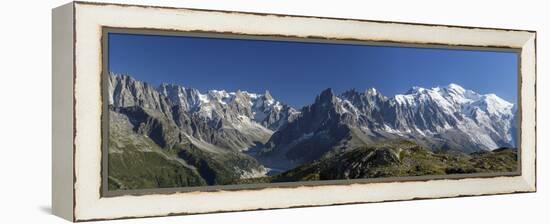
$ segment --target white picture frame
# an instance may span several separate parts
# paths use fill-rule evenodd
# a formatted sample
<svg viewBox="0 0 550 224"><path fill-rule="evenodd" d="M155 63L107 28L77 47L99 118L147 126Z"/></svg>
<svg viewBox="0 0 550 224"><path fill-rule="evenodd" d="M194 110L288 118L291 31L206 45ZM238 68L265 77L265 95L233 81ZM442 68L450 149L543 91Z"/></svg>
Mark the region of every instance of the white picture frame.
<svg viewBox="0 0 550 224"><path fill-rule="evenodd" d="M217 11L131 5L73 2L53 10L53 82L53 162L52 199L53 213L70 221L80 221L222 212L375 202L532 192L536 191L536 31L387 22L346 19ZM175 32L207 32L259 36L282 36L292 38L319 38L329 40L345 40L445 46L468 48L484 47L517 49L520 55L519 107L520 119L520 174L511 176L472 177L453 179L415 180L329 185L310 185L253 189L183 192L117 195L108 197L102 194L102 73L102 39L104 28L122 28L160 30Z"/></svg>

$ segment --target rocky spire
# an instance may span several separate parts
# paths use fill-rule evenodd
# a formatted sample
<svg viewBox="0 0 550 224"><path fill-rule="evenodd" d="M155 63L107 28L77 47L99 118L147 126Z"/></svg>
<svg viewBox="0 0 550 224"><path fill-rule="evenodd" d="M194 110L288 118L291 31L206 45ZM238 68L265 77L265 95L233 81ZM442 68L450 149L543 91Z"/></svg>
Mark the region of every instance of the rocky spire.
<svg viewBox="0 0 550 224"><path fill-rule="evenodd" d="M267 101L272 100L273 100L273 98L269 91L270 90L265 90L264 96L265 100L269 100Z"/></svg>
<svg viewBox="0 0 550 224"><path fill-rule="evenodd" d="M330 88L326 88L328 89L323 90L317 98L317 100L315 101L322 102L331 102L333 101L335 97L332 89Z"/></svg>

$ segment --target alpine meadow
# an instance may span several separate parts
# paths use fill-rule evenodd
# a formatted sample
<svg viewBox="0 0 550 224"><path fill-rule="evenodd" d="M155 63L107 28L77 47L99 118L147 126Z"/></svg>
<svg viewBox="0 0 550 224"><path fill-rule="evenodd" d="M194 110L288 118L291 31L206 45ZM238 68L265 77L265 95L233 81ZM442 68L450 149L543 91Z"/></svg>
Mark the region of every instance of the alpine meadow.
<svg viewBox="0 0 550 224"><path fill-rule="evenodd" d="M479 50L441 49L416 47L282 41L111 33L109 37L109 68L104 76L108 89L108 148L108 189L112 191L225 185L428 176L441 177L463 174L509 173L518 171L517 53Z"/></svg>

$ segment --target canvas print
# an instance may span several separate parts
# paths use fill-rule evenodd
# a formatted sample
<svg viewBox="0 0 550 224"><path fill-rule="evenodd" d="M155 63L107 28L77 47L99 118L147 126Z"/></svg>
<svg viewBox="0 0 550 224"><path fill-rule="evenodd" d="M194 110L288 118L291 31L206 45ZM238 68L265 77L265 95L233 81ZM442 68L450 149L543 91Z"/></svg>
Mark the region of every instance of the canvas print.
<svg viewBox="0 0 550 224"><path fill-rule="evenodd" d="M293 40L265 40L122 33L108 33L108 69L105 75L107 85L108 145L108 190L126 190L297 182L412 177L443 177L466 174L474 175L518 172L518 56L516 52L479 49L454 49L442 47L404 46L385 46L351 43L324 43Z"/></svg>

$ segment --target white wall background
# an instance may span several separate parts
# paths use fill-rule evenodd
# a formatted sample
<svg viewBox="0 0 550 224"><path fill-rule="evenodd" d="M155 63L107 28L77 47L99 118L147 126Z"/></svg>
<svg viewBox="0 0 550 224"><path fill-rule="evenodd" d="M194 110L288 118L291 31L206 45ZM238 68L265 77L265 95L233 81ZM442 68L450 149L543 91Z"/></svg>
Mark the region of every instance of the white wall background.
<svg viewBox="0 0 550 224"><path fill-rule="evenodd" d="M538 70L538 193L398 202L292 209L140 219L110 221L110 223L318 223L364 222L415 223L539 223L550 219L548 207L550 203L550 171L549 145L550 120L547 115L550 111L548 100L550 89L548 77L550 54L550 13L544 1L519 0L513 1L483 1L477 0L443 1L401 0L353 1L349 0L327 1L286 0L270 1L261 0L251 1L241 0L219 1L212 0L179 1L157 0L156 5L257 12L396 21L537 30ZM51 180L51 8L68 2L64 0L45 0L26 1L3 1L0 10L0 196L0 223L61 223L65 221L52 215L50 203ZM146 4L154 1L136 0L122 0L118 3Z"/></svg>

